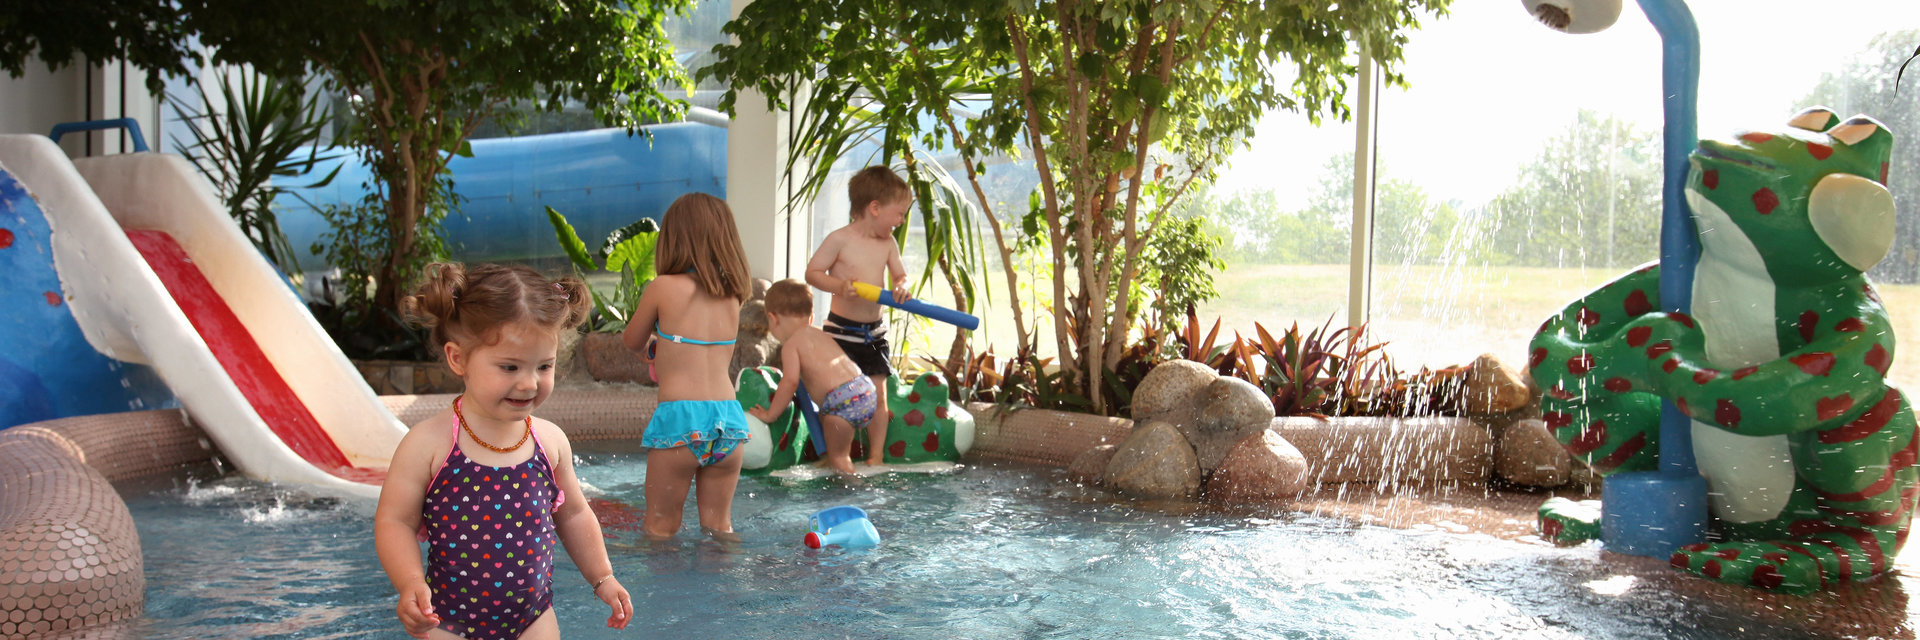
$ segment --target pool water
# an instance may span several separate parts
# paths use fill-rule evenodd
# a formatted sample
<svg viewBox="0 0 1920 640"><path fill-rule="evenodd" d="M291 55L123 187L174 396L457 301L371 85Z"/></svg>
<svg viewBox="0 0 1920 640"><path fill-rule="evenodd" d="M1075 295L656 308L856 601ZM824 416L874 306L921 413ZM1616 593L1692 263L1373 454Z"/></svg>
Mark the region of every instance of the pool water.
<svg viewBox="0 0 1920 640"><path fill-rule="evenodd" d="M603 627L607 612L563 553L555 568L555 607L567 638L1231 638L1461 637L1632 638L1804 637L1805 631L1721 605L1708 596L1670 592L1664 570L1641 563L1626 568L1591 546L1567 549L1436 530L1396 530L1304 515L1142 510L1100 490L1076 486L1056 470L1011 466L966 467L947 475L898 475L860 480L742 479L734 506L735 526L746 541L729 547L684 532L672 543L651 546L639 540L637 521L643 496L644 458L630 454L587 454L578 466L604 522L616 571L633 595L638 619L623 633ZM369 503L312 497L292 489L229 476L177 479L146 487L125 487L140 532L147 566L147 615L127 628L138 638L400 638L392 590L374 556ZM866 508L884 540L876 549L811 551L800 544L807 517L821 508L849 504Z"/></svg>

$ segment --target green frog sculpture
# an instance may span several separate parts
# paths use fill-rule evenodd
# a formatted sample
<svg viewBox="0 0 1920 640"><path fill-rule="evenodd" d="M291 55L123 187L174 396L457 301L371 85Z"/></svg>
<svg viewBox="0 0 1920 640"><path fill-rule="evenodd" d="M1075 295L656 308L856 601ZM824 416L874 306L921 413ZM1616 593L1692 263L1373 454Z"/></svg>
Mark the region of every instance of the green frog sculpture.
<svg viewBox="0 0 1920 640"><path fill-rule="evenodd" d="M1775 130L1745 132L1728 141L1703 140L1693 154L1686 193L1702 248L1692 289L1693 314L1659 312L1657 262L1605 284L1546 321L1532 342L1529 369L1543 392L1542 415L1562 445L1602 475L1655 468L1661 399L1669 399L1690 418L1699 471L1707 480L1714 542L1682 546L1670 556L1673 566L1711 579L1788 592L1804 592L1885 572L1906 540L1916 493L1916 422L1908 401L1886 378L1894 357L1894 324L1864 272L1886 256L1894 236L1894 201L1885 184L1893 134L1864 115L1842 121L1827 109L1813 107ZM1562 543L1591 539L1599 529L1591 506L1555 499L1540 509L1542 535Z"/></svg>
<svg viewBox="0 0 1920 640"><path fill-rule="evenodd" d="M950 401L945 379L937 372L918 376L913 384L903 386L898 377L890 377L885 394L891 412L884 461L891 465L956 461L971 448L974 434L974 417L957 403ZM809 430L796 403L790 405L772 424L755 424L758 420L750 420L751 439L743 448L743 475L763 475L792 467L817 457L809 451ZM766 405L780 381L781 373L777 368L765 366L741 370L736 382L736 398L744 408ZM865 460L867 445L865 428L855 429L854 460Z"/></svg>

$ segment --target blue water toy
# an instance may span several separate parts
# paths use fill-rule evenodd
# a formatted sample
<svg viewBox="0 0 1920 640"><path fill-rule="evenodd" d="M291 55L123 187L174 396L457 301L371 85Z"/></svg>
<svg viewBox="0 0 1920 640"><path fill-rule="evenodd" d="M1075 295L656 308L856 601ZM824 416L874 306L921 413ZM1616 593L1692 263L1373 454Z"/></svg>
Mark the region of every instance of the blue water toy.
<svg viewBox="0 0 1920 640"><path fill-rule="evenodd" d="M931 304L915 299L896 302L892 292L870 284L856 281L852 284L859 296L870 301L942 322L967 330L977 330L980 322L979 317L956 310Z"/></svg>
<svg viewBox="0 0 1920 640"><path fill-rule="evenodd" d="M836 545L846 549L877 546L880 542L880 536L862 509L852 506L837 506L820 511L809 518L808 531L803 540L807 547L817 549L832 545Z"/></svg>

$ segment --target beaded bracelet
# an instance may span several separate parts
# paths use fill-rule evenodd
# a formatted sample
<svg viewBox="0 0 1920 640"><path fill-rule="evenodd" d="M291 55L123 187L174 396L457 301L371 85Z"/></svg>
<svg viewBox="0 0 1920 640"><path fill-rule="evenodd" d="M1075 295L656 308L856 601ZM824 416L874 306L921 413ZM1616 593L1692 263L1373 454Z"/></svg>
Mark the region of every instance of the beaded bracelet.
<svg viewBox="0 0 1920 640"><path fill-rule="evenodd" d="M592 591L596 593L599 587L607 581L612 579L616 576L610 574L595 582L592 586Z"/></svg>

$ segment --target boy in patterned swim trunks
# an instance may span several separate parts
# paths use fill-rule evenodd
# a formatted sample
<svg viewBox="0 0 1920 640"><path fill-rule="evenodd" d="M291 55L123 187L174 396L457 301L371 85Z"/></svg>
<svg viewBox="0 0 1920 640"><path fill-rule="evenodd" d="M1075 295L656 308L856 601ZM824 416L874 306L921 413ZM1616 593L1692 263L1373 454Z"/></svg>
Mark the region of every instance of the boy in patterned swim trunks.
<svg viewBox="0 0 1920 640"><path fill-rule="evenodd" d="M829 334L878 391L884 391L891 372L885 322L879 305L859 296L852 285L855 281L875 284L888 283L897 302L911 298L905 288L906 274L892 231L904 222L913 194L907 183L885 165L874 165L857 172L849 181L850 223L825 237L806 267L806 283L833 295L829 314L822 329ZM883 462L887 426L891 416L883 401L866 424L869 437L867 464L878 465Z"/></svg>
<svg viewBox="0 0 1920 640"><path fill-rule="evenodd" d="M765 422L771 422L785 410L803 380L812 389L832 389L822 400L820 414L827 450L821 464L841 473L854 474L850 456L854 425L870 424L879 403L879 396L873 383L827 333L813 326L811 289L802 281L787 278L770 286L765 299L771 335L781 340L782 379L767 406L750 409L749 413Z"/></svg>

